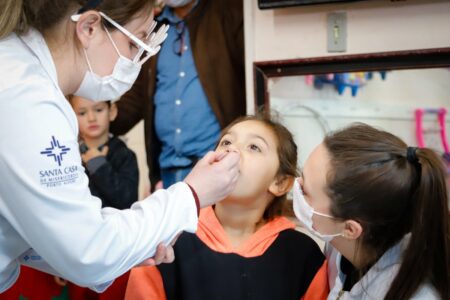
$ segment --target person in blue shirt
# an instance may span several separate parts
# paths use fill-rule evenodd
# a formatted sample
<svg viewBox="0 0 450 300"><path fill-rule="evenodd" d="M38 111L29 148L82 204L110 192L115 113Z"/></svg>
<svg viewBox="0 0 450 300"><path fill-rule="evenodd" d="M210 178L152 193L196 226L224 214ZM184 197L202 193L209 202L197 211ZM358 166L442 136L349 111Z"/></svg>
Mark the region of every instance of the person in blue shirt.
<svg viewBox="0 0 450 300"><path fill-rule="evenodd" d="M151 184L153 188L162 179L164 188L182 180L189 172L198 159L214 148L222 129L238 116L245 115L245 96L242 0L164 0L165 5L156 20L160 23L170 25L167 39L157 57L153 58L146 64L131 91L122 97L118 104L119 114L111 128L114 134L124 134L143 118L145 122L145 136Z"/></svg>

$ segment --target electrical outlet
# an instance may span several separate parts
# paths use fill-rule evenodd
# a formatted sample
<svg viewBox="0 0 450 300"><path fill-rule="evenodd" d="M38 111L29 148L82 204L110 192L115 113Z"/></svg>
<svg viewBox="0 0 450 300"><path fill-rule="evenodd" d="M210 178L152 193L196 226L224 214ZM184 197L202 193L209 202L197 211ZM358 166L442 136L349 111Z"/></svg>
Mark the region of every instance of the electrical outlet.
<svg viewBox="0 0 450 300"><path fill-rule="evenodd" d="M347 14L344 12L339 12L337 13L332 13L328 14L327 19L327 46L328 52L346 52L347 32Z"/></svg>

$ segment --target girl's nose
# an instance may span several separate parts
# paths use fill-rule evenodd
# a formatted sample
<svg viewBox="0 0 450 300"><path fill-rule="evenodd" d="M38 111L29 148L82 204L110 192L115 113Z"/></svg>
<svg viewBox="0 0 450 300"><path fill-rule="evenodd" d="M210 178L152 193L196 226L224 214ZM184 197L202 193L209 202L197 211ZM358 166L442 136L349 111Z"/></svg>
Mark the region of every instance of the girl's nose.
<svg viewBox="0 0 450 300"><path fill-rule="evenodd" d="M239 153L238 147L234 144L227 146L227 149L224 151L229 152L237 152Z"/></svg>

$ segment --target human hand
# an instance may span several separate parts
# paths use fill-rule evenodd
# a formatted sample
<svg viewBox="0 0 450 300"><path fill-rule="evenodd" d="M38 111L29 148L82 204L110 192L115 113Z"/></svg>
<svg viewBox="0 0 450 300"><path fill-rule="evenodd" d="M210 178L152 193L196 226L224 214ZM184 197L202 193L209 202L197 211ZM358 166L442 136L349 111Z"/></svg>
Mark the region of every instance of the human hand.
<svg viewBox="0 0 450 300"><path fill-rule="evenodd" d="M194 189L199 199L200 207L207 207L223 199L231 193L236 185L239 174L239 164L240 156L238 152L216 152L208 152L194 167L185 179L184 181Z"/></svg>
<svg viewBox="0 0 450 300"><path fill-rule="evenodd" d="M108 152L109 148L106 145L102 147L101 151L99 150L95 147L89 148L85 153L81 154L82 160L85 163L94 158L100 156L106 156Z"/></svg>
<svg viewBox="0 0 450 300"><path fill-rule="evenodd" d="M136 266L153 266L158 265L162 263L171 263L174 261L175 257L173 246L180 235L178 234L171 243L167 246L166 246L162 243L159 244L156 251L155 256L151 258L145 260Z"/></svg>

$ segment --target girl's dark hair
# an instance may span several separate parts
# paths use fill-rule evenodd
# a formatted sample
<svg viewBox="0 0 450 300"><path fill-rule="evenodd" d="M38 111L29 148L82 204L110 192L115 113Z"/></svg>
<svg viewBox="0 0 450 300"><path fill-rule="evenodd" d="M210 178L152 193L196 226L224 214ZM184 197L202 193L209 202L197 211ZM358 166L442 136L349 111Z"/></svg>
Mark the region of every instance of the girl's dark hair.
<svg viewBox="0 0 450 300"><path fill-rule="evenodd" d="M52 28L70 14L75 14L80 8L95 2L92 0L2 0L0 3L0 39L5 37L14 32L20 35L26 32L32 27L43 33ZM154 4L154 0L102 0L94 9L103 12L121 25L125 25L143 9L148 9L149 16ZM108 22L104 22L105 25L115 30Z"/></svg>
<svg viewBox="0 0 450 300"><path fill-rule="evenodd" d="M298 177L297 160L297 146L291 133L286 127L279 122L274 114L270 115L262 112L257 114L237 118L223 130L219 142L232 126L247 121L255 121L260 122L272 130L278 141L277 151L279 162L279 168L276 175L280 180L285 179L285 177ZM277 216L284 215L292 216L292 205L290 201L286 201L286 194L278 197L275 197L265 210L263 215L263 219L268 221Z"/></svg>
<svg viewBox="0 0 450 300"><path fill-rule="evenodd" d="M385 299L410 299L421 285L429 280L443 299L449 299L450 270L448 196L445 168L443 162L435 152L424 147L411 152L414 158L407 160L407 145L399 138L387 132L379 130L364 124L355 124L349 127L331 134L325 138L324 144L330 155L331 168L327 177L327 192L332 200L331 211L334 216L344 219L353 219L359 221L363 228L360 244L363 250L376 261L383 253L400 241L406 234L410 233L409 244L403 254L401 267L388 291Z"/></svg>

